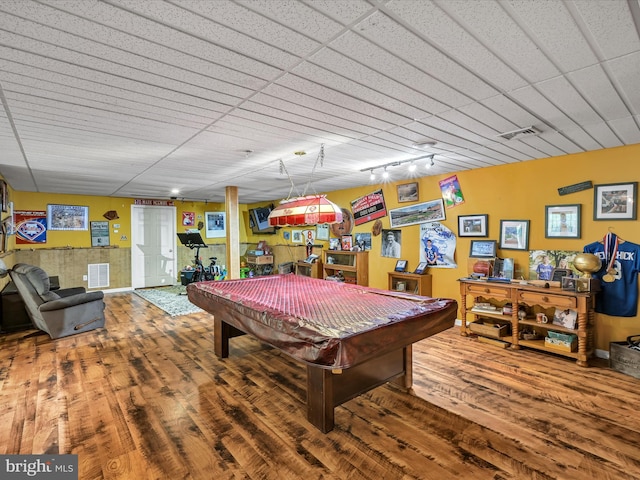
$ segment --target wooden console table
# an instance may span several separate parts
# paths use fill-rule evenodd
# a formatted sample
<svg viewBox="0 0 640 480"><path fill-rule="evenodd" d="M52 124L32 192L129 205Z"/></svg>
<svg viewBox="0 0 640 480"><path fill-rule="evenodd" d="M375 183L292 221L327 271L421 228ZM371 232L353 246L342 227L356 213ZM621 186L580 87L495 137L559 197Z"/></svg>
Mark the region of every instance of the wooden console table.
<svg viewBox="0 0 640 480"><path fill-rule="evenodd" d="M460 279L461 303L461 335L466 336L470 334L467 324L467 312L471 313L477 318L488 318L510 320L512 329L511 348L518 349L524 346L575 358L578 365L586 367L594 351L594 317L595 293L567 291L556 287L546 288L518 283L494 282L466 279ZM544 340L524 340L519 338L520 330L525 327L531 328L545 333L550 330L577 335L577 352L571 352L552 348L545 344ZM575 329L571 329L551 323L556 308L577 310L577 324ZM509 303L513 306L511 315L503 315L500 309L495 312L485 312L471 311L478 299L499 305ZM519 305L525 305L532 314L523 320L518 317ZM549 322L545 324L537 323L534 315L539 312L547 315ZM472 297L472 303L467 303L467 296Z"/></svg>

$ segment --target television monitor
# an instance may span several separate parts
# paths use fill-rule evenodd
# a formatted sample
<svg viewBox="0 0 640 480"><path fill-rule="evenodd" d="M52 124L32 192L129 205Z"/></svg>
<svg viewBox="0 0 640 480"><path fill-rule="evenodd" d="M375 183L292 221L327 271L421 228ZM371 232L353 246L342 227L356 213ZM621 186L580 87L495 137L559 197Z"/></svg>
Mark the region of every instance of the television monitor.
<svg viewBox="0 0 640 480"><path fill-rule="evenodd" d="M269 225L268 217L273 207L271 206L266 206L264 207L259 207L252 209L251 208L249 212L250 218L250 226L253 234L276 234L276 228Z"/></svg>

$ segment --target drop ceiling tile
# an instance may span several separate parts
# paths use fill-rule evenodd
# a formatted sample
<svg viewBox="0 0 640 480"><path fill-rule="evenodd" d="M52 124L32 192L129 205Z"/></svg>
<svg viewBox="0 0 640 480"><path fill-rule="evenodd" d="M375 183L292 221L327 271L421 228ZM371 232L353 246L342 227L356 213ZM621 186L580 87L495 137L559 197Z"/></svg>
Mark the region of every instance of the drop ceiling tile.
<svg viewBox="0 0 640 480"><path fill-rule="evenodd" d="M623 118L612 120L608 122L611 128L622 141L626 145L640 143L640 115L630 116Z"/></svg>
<svg viewBox="0 0 640 480"><path fill-rule="evenodd" d="M606 62L606 67L609 67L614 76L616 85L618 85L624 100L634 114L640 113L640 90L638 87L638 81L640 69L640 51L635 53Z"/></svg>
<svg viewBox="0 0 640 480"><path fill-rule="evenodd" d="M607 120L625 117L630 114L629 110L620 97L611 80L607 74L600 65L596 65L571 73L566 76L569 80L581 94L594 108L598 112L599 116Z"/></svg>
<svg viewBox="0 0 640 480"><path fill-rule="evenodd" d="M606 59L611 59L631 53L636 52L640 49L640 41L636 24L630 12L628 3L621 1L575 1L571 3L576 9L587 30L594 40L595 45Z"/></svg>
<svg viewBox="0 0 640 480"><path fill-rule="evenodd" d="M580 19L575 20L570 6L579 2L563 2L555 0L537 0L533 2L526 0L508 0L502 4L505 8L532 38L550 60L564 73L589 67L597 63L598 59L584 35L578 23Z"/></svg>
<svg viewBox="0 0 640 480"><path fill-rule="evenodd" d="M440 5L430 1L421 1L421 8L415 8L415 3L399 0L393 0L386 7L404 23L413 30L437 50L482 79L495 88L508 91L525 86L527 83L515 70L487 48L468 32L453 18L443 11ZM441 70L435 69L431 73L438 78L441 74ZM440 78L446 78L445 74Z"/></svg>
<svg viewBox="0 0 640 480"><path fill-rule="evenodd" d="M360 35L350 32L333 41L331 46L344 54L384 72L390 69L396 69L401 60L408 63L410 67L424 72L425 76L434 78L437 82L430 81L425 77L425 83L437 90L433 94L436 99L450 106L458 106L469 102L469 98L477 100L497 93L494 88L475 75L464 68L411 32L403 28L400 24L381 14L377 14L369 17L357 26L361 30ZM402 70L396 70L396 75L402 75L412 68L402 65ZM441 80L447 78L440 86ZM413 48L405 48L410 44ZM369 41L363 41L363 37Z"/></svg>

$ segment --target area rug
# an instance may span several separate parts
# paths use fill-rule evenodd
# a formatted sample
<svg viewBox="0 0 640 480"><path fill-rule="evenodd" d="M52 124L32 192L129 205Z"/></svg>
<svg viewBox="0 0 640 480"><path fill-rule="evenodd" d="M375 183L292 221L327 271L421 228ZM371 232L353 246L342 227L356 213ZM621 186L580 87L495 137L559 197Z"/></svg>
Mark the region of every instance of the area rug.
<svg viewBox="0 0 640 480"><path fill-rule="evenodd" d="M184 315L193 313L202 312L203 310L191 303L188 299L185 286L177 285L175 286L161 287L146 289L141 289L133 290L136 294L163 310L172 316Z"/></svg>

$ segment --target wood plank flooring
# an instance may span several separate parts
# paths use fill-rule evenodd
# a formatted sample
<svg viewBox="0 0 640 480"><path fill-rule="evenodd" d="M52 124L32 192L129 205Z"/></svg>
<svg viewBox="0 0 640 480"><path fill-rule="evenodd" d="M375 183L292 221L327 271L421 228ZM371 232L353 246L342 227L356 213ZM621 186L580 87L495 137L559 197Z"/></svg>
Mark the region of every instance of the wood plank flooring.
<svg viewBox="0 0 640 480"><path fill-rule="evenodd" d="M525 349L518 351L505 350L460 336L457 327L414 345L414 390L408 394L390 386L382 386L337 408L335 430L325 435L305 421L305 366L248 336L231 340L230 359L219 360L213 353L212 317L205 312L172 318L133 293L106 294L107 328L56 340L34 331L0 335L0 454L53 453L79 454L79 479L440 479L640 479L640 381L602 366L578 368L572 360Z"/></svg>

